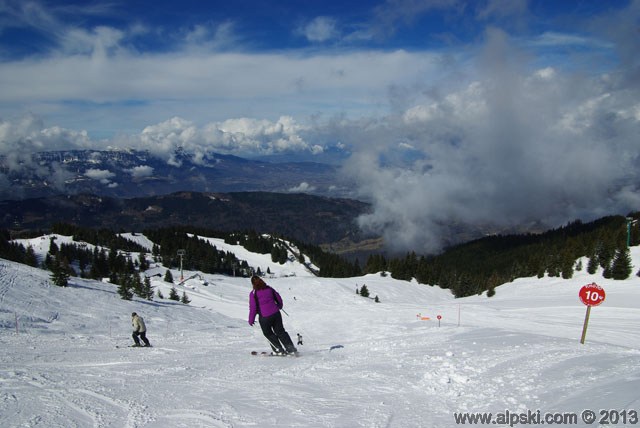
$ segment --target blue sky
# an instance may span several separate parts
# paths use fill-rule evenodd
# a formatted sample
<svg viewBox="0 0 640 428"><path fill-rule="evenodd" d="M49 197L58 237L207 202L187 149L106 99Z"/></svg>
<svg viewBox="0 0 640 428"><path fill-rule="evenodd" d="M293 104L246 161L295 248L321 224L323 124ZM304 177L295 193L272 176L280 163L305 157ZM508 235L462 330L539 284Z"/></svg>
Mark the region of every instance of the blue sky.
<svg viewBox="0 0 640 428"><path fill-rule="evenodd" d="M316 116L346 115L352 117L388 114L393 105L388 91L436 83L453 70L460 73L485 42L487 28L499 28L535 56L530 65L572 67L579 60L608 65L616 57L610 41L598 34L595 19L630 7L628 1L422 0L391 0L375 2L293 1L117 1L107 2L24 0L1 0L0 5L0 82L11 87L0 106L0 114L6 121L29 112L43 119L46 126L57 125L76 130L86 130L93 139L112 138L115 134L140 132L146 127L178 116L203 126L209 122L244 117L276 121L281 116L290 116L303 123Z"/></svg>
<svg viewBox="0 0 640 428"><path fill-rule="evenodd" d="M502 230L518 224L543 220L551 224L637 208L640 204L638 172L640 117L640 0L383 0L374 2L322 1L87 1L0 0L0 150L14 169L24 167L32 151L78 148L138 148L166 157L169 162L177 146L197 154L220 152L243 156L335 161L337 152L345 173L357 183L354 196L373 202L374 213L362 220L362 227L390 235L407 246L417 241L427 249L442 246L450 223L481 223ZM8 185L8 179L0 174L0 185Z"/></svg>

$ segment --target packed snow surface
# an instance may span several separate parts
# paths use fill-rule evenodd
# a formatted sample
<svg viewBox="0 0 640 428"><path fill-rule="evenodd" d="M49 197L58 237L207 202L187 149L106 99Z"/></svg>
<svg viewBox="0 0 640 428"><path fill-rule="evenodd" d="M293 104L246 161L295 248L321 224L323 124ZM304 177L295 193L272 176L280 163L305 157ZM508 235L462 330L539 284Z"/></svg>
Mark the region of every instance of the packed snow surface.
<svg viewBox="0 0 640 428"><path fill-rule="evenodd" d="M293 261L283 265L271 264L269 257L243 252L241 258L274 274L266 281L282 294L285 304L284 325L294 340L299 332L303 338L299 358L251 356L250 351L269 349L259 327L247 324L250 284L248 279L184 272L185 281L175 287L192 299L189 305L164 299L123 301L111 283L72 278L67 289L52 285L49 272L0 259L0 427L6 427L428 427L456 427L456 414L465 412L574 413L579 417L573 426L590 426L580 418L584 409L592 409L600 419L602 410L626 411L627 423L618 426L634 426L631 413L640 411L640 278L634 275L640 267L640 247L632 248L633 277L618 282L580 271L570 280L549 277L520 279L497 288L495 297L476 296L455 300L446 289L395 280L379 274L347 279L317 278ZM592 309L585 344L579 343L587 308L578 299L579 288L595 281L608 293L605 302ZM131 314L134 310L145 319L152 348L131 348ZM152 277L152 285L166 296L171 286L159 276ZM40 254L48 248L48 238L29 242ZM365 284L373 297L366 299L355 292ZM156 267L148 272L163 275L165 268ZM173 271L177 282L182 272Z"/></svg>

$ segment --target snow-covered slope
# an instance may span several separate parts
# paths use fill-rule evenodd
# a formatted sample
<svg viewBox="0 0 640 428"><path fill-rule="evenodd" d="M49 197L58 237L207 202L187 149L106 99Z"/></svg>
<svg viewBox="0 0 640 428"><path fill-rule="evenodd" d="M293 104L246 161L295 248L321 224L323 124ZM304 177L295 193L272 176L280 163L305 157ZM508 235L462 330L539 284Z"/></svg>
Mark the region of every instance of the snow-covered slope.
<svg viewBox="0 0 640 428"><path fill-rule="evenodd" d="M165 300L121 300L112 284L72 278L68 288L52 286L48 272L0 259L0 427L453 427L456 412L565 412L577 412L579 426L586 426L579 417L583 409L599 409L640 410L640 344L637 339L639 323L640 279L636 276L622 282L578 272L572 280L528 278L498 287L494 297L478 296L454 300L449 291L375 275L345 279L316 278L294 263L267 280L284 296L285 326L294 339L298 332L304 337L300 358L267 358L251 356L250 350L267 350L267 343L258 328L247 325L249 283L248 279L199 274L176 288L187 292L191 305ZM579 343L586 308L578 299L579 287L595 281L607 291L607 301L592 310L586 344ZM144 316L153 348L130 348L130 315L133 310ZM380 304L355 294L355 289L365 284ZM170 286L156 276L151 284L167 295ZM633 248L634 274L640 267L640 247Z"/></svg>

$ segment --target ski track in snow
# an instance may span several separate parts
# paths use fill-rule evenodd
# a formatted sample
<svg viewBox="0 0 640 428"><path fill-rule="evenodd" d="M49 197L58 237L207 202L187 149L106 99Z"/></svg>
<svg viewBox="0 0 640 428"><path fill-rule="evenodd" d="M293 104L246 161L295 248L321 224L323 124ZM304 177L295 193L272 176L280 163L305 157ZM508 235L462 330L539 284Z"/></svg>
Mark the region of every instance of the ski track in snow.
<svg viewBox="0 0 640 428"><path fill-rule="evenodd" d="M640 348L636 340L639 322L640 277L611 283L582 273L567 282L553 278L519 280L498 288L494 299L479 296L453 300L446 290L374 276L337 280L308 277L276 278L268 281L282 294L288 314L283 321L292 338L300 331L306 339L299 358L263 358L250 355L249 351L268 349L258 327L247 326L249 280L208 275L209 286L186 284L192 303L187 306L163 300L153 302L120 300L113 285L74 278L70 287L63 289L50 285L47 272L0 260L0 426L5 427L365 427L455 427L453 412L551 411L579 413L584 409L640 409ZM593 309L586 345L578 343L585 309L577 300L578 287L595 280L605 285L611 304ZM130 316L133 309L145 316L153 348L129 348ZM383 301L378 304L354 294L355 286L365 284ZM430 321L418 320L416 313L430 316ZM435 314L444 314L440 328ZM457 325L458 310L462 312L461 326ZM328 350L337 343L344 348ZM155 287L170 287L157 281Z"/></svg>

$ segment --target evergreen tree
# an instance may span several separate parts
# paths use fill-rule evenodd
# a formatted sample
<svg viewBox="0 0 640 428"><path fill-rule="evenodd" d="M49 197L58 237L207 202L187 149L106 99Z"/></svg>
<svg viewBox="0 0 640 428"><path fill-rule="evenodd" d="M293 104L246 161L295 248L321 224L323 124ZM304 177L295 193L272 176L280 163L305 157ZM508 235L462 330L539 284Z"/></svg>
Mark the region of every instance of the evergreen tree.
<svg viewBox="0 0 640 428"><path fill-rule="evenodd" d="M54 284L61 287L65 287L68 286L68 282L70 275L69 271L65 265L57 255L52 258L51 269L51 279Z"/></svg>
<svg viewBox="0 0 640 428"><path fill-rule="evenodd" d="M146 254L143 252L141 252L139 256L139 270L142 272L146 271L149 267L149 263L146 259Z"/></svg>
<svg viewBox="0 0 640 428"><path fill-rule="evenodd" d="M587 272L592 275L596 273L598 266L598 264L597 259L595 255L592 255L589 259L589 261L587 265Z"/></svg>
<svg viewBox="0 0 640 428"><path fill-rule="evenodd" d="M183 291L183 293L181 299L180 298L181 303L185 304L189 304L191 301L188 297L186 293L186 292Z"/></svg>
<svg viewBox="0 0 640 428"><path fill-rule="evenodd" d="M140 278L140 276L138 273L134 272L131 277L131 287L134 294L142 298L146 298L146 291Z"/></svg>
<svg viewBox="0 0 640 428"><path fill-rule="evenodd" d="M32 246L28 246L26 250L24 262L26 264L33 267L37 267L38 266L38 262L37 257L34 250Z"/></svg>
<svg viewBox="0 0 640 428"><path fill-rule="evenodd" d="M151 282L149 277L145 277L143 284L143 293L141 297L142 297L148 300L153 300L153 287L151 286Z"/></svg>
<svg viewBox="0 0 640 428"><path fill-rule="evenodd" d="M272 248L271 252L271 256L272 262L281 264L285 264L288 258L288 254L286 249L284 246L280 245L274 245Z"/></svg>
<svg viewBox="0 0 640 428"><path fill-rule="evenodd" d="M171 300L179 301L180 299L180 297L175 287L172 287L170 291L169 298Z"/></svg>
<svg viewBox="0 0 640 428"><path fill-rule="evenodd" d="M107 257L106 250L103 249L99 250L98 247L95 247L92 255L91 262L91 266L89 272L89 277L93 279L99 279L110 276Z"/></svg>
<svg viewBox="0 0 640 428"><path fill-rule="evenodd" d="M174 281L171 271L168 268L165 273L164 280L164 281L169 283L173 283Z"/></svg>
<svg viewBox="0 0 640 428"><path fill-rule="evenodd" d="M59 248L55 241L56 238L54 237L50 238L49 254L54 255L58 254Z"/></svg>
<svg viewBox="0 0 640 428"><path fill-rule="evenodd" d="M50 253L47 253L43 262L42 267L45 269L52 270L53 260L53 258Z"/></svg>
<svg viewBox="0 0 640 428"><path fill-rule="evenodd" d="M365 273L375 273L387 270L387 261L383 255L373 254L369 256L366 262L364 270Z"/></svg>
<svg viewBox="0 0 640 428"><path fill-rule="evenodd" d="M574 272L574 268L575 260L574 254L569 247L569 245L565 245L560 251L560 253L558 256L558 264L560 271L560 273L563 279L568 279L572 278Z"/></svg>
<svg viewBox="0 0 640 428"><path fill-rule="evenodd" d="M623 280L629 278L632 272L632 267L630 254L629 249L625 247L626 248L617 250L612 264L611 271L611 277L616 280Z"/></svg>
<svg viewBox="0 0 640 428"><path fill-rule="evenodd" d="M611 243L604 243L600 245L599 250L597 255L598 257L598 262L601 267L606 270L610 268L611 262L615 253L615 249Z"/></svg>
<svg viewBox="0 0 640 428"><path fill-rule="evenodd" d="M369 297L370 294L368 289L366 285L363 285L360 290L360 295L363 297Z"/></svg>
<svg viewBox="0 0 640 428"><path fill-rule="evenodd" d="M547 270L548 276L551 277L559 277L561 272L560 258L559 257L554 255L555 256L550 257L549 264Z"/></svg>
<svg viewBox="0 0 640 428"><path fill-rule="evenodd" d="M131 288L130 282L128 278L126 278L128 277L122 278L120 285L118 287L118 293L123 300L132 300L134 294Z"/></svg>

